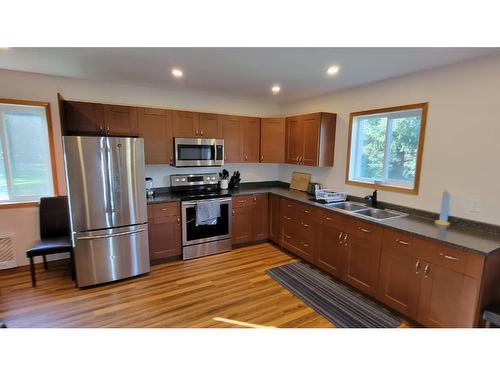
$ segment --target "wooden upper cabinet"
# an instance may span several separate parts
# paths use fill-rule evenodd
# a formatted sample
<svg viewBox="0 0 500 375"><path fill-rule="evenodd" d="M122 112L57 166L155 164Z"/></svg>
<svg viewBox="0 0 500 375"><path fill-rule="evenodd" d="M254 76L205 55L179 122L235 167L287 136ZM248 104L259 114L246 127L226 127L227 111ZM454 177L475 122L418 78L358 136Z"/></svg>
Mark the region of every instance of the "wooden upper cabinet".
<svg viewBox="0 0 500 375"><path fill-rule="evenodd" d="M222 115L221 118L222 133L224 141L224 158L225 162L232 163L237 163L242 161L241 154L242 156L241 139L241 125L240 127L241 118L238 116L234 116Z"/></svg>
<svg viewBox="0 0 500 375"><path fill-rule="evenodd" d="M65 101L63 102L65 118L60 121L64 121L64 133L70 135L92 135L100 133L104 133L104 112L102 104L70 101Z"/></svg>
<svg viewBox="0 0 500 375"><path fill-rule="evenodd" d="M139 135L144 138L144 142L145 164L169 164L173 162L173 148L172 125L172 113L168 110L149 108L137 108L138 113Z"/></svg>
<svg viewBox="0 0 500 375"><path fill-rule="evenodd" d="M181 137L190 138L199 136L199 113L195 112L181 111L173 111L173 137Z"/></svg>
<svg viewBox="0 0 500 375"><path fill-rule="evenodd" d="M114 105L108 105L103 105L104 111L104 122L106 134L113 136L138 136L138 126L137 109L134 107Z"/></svg>
<svg viewBox="0 0 500 375"><path fill-rule="evenodd" d="M240 121L241 131L242 159L243 162L258 163L260 159L260 119L251 117L242 117Z"/></svg>
<svg viewBox="0 0 500 375"><path fill-rule="evenodd" d="M199 129L198 136L205 138L211 138L220 139L222 136L222 128L220 120L219 115L215 114L205 113L199 113Z"/></svg>
<svg viewBox="0 0 500 375"><path fill-rule="evenodd" d="M260 161L263 163L285 163L285 118L261 118L260 135Z"/></svg>
<svg viewBox="0 0 500 375"><path fill-rule="evenodd" d="M287 163L324 167L333 166L335 138L336 118L335 114L321 112L317 113L295 116L287 118L286 125L285 159Z"/></svg>

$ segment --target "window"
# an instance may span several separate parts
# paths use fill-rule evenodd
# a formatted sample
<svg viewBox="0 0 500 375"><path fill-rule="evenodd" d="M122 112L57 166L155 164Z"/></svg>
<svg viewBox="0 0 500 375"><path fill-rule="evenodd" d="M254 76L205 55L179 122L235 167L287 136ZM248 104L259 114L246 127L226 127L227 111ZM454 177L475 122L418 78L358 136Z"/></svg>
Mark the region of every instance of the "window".
<svg viewBox="0 0 500 375"><path fill-rule="evenodd" d="M427 109L427 103L351 113L350 120L349 145L346 183L365 186L375 186L380 189L402 191L417 194L424 138Z"/></svg>
<svg viewBox="0 0 500 375"><path fill-rule="evenodd" d="M50 109L48 103L29 102L0 99L0 203L23 202L29 202L38 201L40 197L54 195L55 184L53 178L51 158L51 135L49 131L49 119Z"/></svg>

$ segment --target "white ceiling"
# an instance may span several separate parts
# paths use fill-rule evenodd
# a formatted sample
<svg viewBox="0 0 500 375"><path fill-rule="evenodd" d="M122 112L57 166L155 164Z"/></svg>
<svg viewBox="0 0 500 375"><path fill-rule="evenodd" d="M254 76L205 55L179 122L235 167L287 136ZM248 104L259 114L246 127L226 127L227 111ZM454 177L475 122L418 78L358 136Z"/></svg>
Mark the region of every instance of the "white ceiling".
<svg viewBox="0 0 500 375"><path fill-rule="evenodd" d="M0 68L70 77L105 81L193 92L200 92L284 103L370 82L403 75L465 60L500 51L498 48L14 48L0 51ZM325 72L328 67L335 64L342 68L336 77L326 77ZM184 70L184 77L180 80L174 79L169 71L175 66ZM283 88L278 96L271 95L270 86L277 83Z"/></svg>

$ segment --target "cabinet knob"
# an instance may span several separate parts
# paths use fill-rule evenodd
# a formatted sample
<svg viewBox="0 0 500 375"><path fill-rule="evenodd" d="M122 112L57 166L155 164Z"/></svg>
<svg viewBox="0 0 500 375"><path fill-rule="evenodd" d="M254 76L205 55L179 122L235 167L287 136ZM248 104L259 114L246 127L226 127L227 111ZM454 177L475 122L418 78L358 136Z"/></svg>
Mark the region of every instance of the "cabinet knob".
<svg viewBox="0 0 500 375"><path fill-rule="evenodd" d="M420 260L419 259L416 261L415 268L415 272L418 276L419 272L420 264L421 264Z"/></svg>
<svg viewBox="0 0 500 375"><path fill-rule="evenodd" d="M177 217L177 222L180 223L180 217Z"/></svg>
<svg viewBox="0 0 500 375"><path fill-rule="evenodd" d="M264 159L264 156L262 154L261 156L261 161L265 160Z"/></svg>
<svg viewBox="0 0 500 375"><path fill-rule="evenodd" d="M424 269L424 278L426 278L427 279L429 274L430 268L429 264L426 264L425 268Z"/></svg>
<svg viewBox="0 0 500 375"><path fill-rule="evenodd" d="M196 136L198 136L198 130L196 130L195 133Z"/></svg>
<svg viewBox="0 0 500 375"><path fill-rule="evenodd" d="M232 215L235 215L235 211L236 210L232 209Z"/></svg>
<svg viewBox="0 0 500 375"><path fill-rule="evenodd" d="M204 135L203 130L200 131L200 132L201 137L202 136Z"/></svg>
<svg viewBox="0 0 500 375"><path fill-rule="evenodd" d="M296 163L299 164L299 156L297 156L296 159Z"/></svg>
<svg viewBox="0 0 500 375"><path fill-rule="evenodd" d="M343 234L344 233L340 232L338 238L340 242L341 240Z"/></svg>
<svg viewBox="0 0 500 375"><path fill-rule="evenodd" d="M248 158L246 154L245 156L245 160L248 160Z"/></svg>

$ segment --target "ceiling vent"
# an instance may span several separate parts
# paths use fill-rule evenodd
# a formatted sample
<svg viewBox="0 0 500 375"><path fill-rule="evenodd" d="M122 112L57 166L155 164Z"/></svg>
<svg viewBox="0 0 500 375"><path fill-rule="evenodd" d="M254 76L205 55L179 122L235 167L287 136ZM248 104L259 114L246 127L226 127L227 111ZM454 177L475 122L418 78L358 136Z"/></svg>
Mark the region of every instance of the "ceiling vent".
<svg viewBox="0 0 500 375"><path fill-rule="evenodd" d="M0 269L4 269L16 267L17 265L15 254L13 247L13 236L10 234L0 234Z"/></svg>

